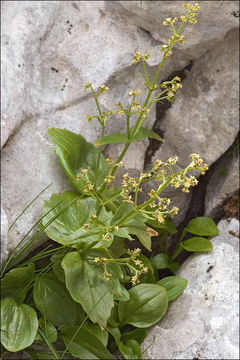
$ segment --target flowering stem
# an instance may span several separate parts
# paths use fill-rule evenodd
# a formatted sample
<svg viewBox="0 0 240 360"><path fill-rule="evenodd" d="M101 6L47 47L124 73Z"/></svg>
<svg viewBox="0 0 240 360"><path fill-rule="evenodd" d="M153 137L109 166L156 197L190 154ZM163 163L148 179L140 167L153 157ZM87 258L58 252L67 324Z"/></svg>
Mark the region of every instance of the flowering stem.
<svg viewBox="0 0 240 360"><path fill-rule="evenodd" d="M188 14L185 22L182 23L177 33L174 33L167 50L163 57L163 58L158 68L150 88L149 89L147 96L144 103L143 108L147 108L149 100L151 97L154 88L165 61L167 57L165 54L171 50L179 35L184 25L187 21L190 15L191 14ZM131 140L135 137L145 118L142 113L140 113L135 125L131 134L130 140ZM125 144L125 145L118 159L117 158L117 163L121 161L122 161L123 158L129 147L131 143L130 141L129 143ZM115 166L110 169L109 175L114 175L117 169L117 166ZM100 191L102 191L106 188L107 184L105 183L102 187ZM145 66L143 71L147 71L146 66ZM149 106L150 108L152 104L151 101Z"/></svg>

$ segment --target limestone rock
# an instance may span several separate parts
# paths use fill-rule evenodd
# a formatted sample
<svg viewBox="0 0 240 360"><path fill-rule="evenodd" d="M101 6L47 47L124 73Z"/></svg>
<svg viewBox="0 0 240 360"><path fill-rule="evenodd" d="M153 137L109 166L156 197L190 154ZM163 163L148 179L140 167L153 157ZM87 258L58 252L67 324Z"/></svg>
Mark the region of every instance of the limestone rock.
<svg viewBox="0 0 240 360"><path fill-rule="evenodd" d="M205 197L205 215L211 217L218 216L221 211L224 200L232 196L239 188L239 156L236 150L232 155L229 151L219 162L218 160L218 165L207 186Z"/></svg>
<svg viewBox="0 0 240 360"><path fill-rule="evenodd" d="M238 64L238 31L234 30L227 34L225 38L216 43L214 47L205 53L202 57L195 61L191 70L183 82L183 88L176 95L176 99L164 118L160 128L164 131L165 142L160 148L154 156L160 158L175 154L179 156L180 160L179 164L184 166L189 160L188 156L194 152L199 153L210 166L215 161L233 144L238 132L238 105L239 91L237 79L239 71Z"/></svg>
<svg viewBox="0 0 240 360"><path fill-rule="evenodd" d="M4 211L1 206L1 264L5 260L8 254L7 247L8 228L8 220L6 215Z"/></svg>
<svg viewBox="0 0 240 360"><path fill-rule="evenodd" d="M220 2L204 1L199 2L200 10L197 14L198 21L196 26L186 26L183 31L186 41L184 46L176 45L178 56L178 64L180 60L184 63L188 59L197 59L210 48L215 40L223 37L230 30L239 26L238 17L239 9L239 5L237 1ZM167 43L171 34L168 27L162 26L164 19L168 17L174 18L185 14L185 10L178 1L106 1L106 8L111 10L113 14L117 16L121 19L126 19L132 24L136 25L141 31L145 31L149 37L153 39L160 44ZM150 58L150 64L159 62L159 56ZM172 68L177 69L177 62L173 62Z"/></svg>
<svg viewBox="0 0 240 360"><path fill-rule="evenodd" d="M183 294L177 299L171 303L168 310L165 318L151 329L142 347L144 350L149 344L150 346L144 354L146 359L239 359L239 335L238 326L239 296L238 292L239 286L239 255L236 247L239 241L238 237L232 235L228 232L238 229L239 233L239 222L234 219L227 223L227 220L219 222L218 226L220 234L212 240L213 246L213 252L205 254L196 254L189 257L182 266L178 275L188 279L188 284Z"/></svg>
<svg viewBox="0 0 240 360"><path fill-rule="evenodd" d="M8 138L22 122L34 118L40 118L81 102L87 95L82 89L86 81L92 82L95 88L107 82L131 64L134 52L138 47L144 51L153 47L145 35L137 31L137 27L125 21L116 21L105 13L105 1L82 2L76 1L71 2L67 1L56 2L48 1L32 3L15 1L9 2L4 1L2 9L3 14L2 35L2 67L3 71L2 92L3 96L2 113L2 147L6 142Z"/></svg>
<svg viewBox="0 0 240 360"><path fill-rule="evenodd" d="M41 215L42 199L47 199L52 192L60 192L70 188L60 167L47 134L47 128L52 127L64 128L81 134L89 141L93 142L101 136L101 128L95 119L91 124L86 124L85 114L97 114L96 104L89 93L82 90L85 81L92 81L95 89L104 82L111 91L98 99L104 111L116 109L116 103L120 101L125 105L129 103L128 89L143 88L138 66L132 64L132 57L136 46L148 50L149 41L144 34L139 33L136 27L123 21L116 23L104 13L104 2L53 2L47 1L38 3L20 2L3 3L4 23L3 29L4 49L3 65L5 78L2 91L6 100L3 110L2 132L4 148L2 152L2 183L3 189L2 202L10 222L14 219L31 200L50 183L54 183L29 210L19 220L10 233L7 247L12 250ZM124 131L126 126L120 116L114 115L107 128L105 133ZM146 126L151 128L155 119L155 108L146 121ZM135 166L139 166L139 171L142 171L145 146L142 150L141 158ZM131 148L128 154L128 161L136 156ZM31 31L36 22L38 31ZM14 66L8 71L9 64L14 62ZM6 142L11 133L13 136ZM14 55L20 53L19 58Z"/></svg>
<svg viewBox="0 0 240 360"><path fill-rule="evenodd" d="M189 155L193 153L199 153L204 160L209 166L217 160L233 143L237 135L239 127L238 122L239 122L238 105L239 90L237 80L239 71L238 62L238 31L232 29L221 42L219 41L214 47L193 63L192 70L187 72L186 79L182 81L183 87L177 94L174 102L161 121L159 125L164 134L164 142L156 152L152 158L152 163L157 159L165 160L171 156L178 155L180 168L185 168L190 160ZM183 220L187 207L185 201L190 201L190 196L182 195L178 198L178 192L173 189L168 189L164 195L175 199L176 205L180 208L179 215L175 218L177 223ZM212 196L208 193L208 200ZM235 177L234 184L238 180ZM229 169L229 174L233 171ZM217 205L209 205L209 207Z"/></svg>

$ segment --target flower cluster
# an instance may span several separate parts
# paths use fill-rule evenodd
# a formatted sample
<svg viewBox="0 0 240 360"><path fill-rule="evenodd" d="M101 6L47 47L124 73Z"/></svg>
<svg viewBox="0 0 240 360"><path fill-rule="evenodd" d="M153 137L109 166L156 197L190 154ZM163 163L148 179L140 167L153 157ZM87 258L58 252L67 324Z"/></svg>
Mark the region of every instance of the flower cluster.
<svg viewBox="0 0 240 360"><path fill-rule="evenodd" d="M196 12L200 10L200 7L198 3L193 4L195 5L184 3L183 6L184 9L185 7L188 11L189 17L186 17L182 16L181 18L182 22L187 22L187 21L192 24L195 24L197 22L196 17Z"/></svg>
<svg viewBox="0 0 240 360"><path fill-rule="evenodd" d="M131 281L132 285L135 285L139 283L139 277L143 274L147 273L148 269L144 264L139 258L140 252L141 254L141 249L137 248L133 250L128 249L127 252L128 257L113 259L115 258L97 257L94 260L94 262L99 265L102 265L104 269L103 276L104 280L109 280L112 276L109 272L107 266L111 264L115 264L121 266L127 266L130 271L131 275Z"/></svg>
<svg viewBox="0 0 240 360"><path fill-rule="evenodd" d="M201 171L201 174L204 175L208 169L208 165L207 164L203 164L203 160L201 159L199 154L194 153L189 156L192 158L192 162L190 163L189 168L191 168L191 170L196 170Z"/></svg>
<svg viewBox="0 0 240 360"><path fill-rule="evenodd" d="M121 103L122 102L120 102L116 104L119 108L117 112L119 115L123 116L126 112L126 110Z"/></svg>
<svg viewBox="0 0 240 360"><path fill-rule="evenodd" d="M175 94L178 89L182 88L182 84L180 83L181 79L177 76L170 81L166 81L160 84L160 87L165 90L161 93L163 94L166 93L165 97L164 98L160 98L162 101L162 99L166 99L171 102L173 101L174 97Z"/></svg>
<svg viewBox="0 0 240 360"><path fill-rule="evenodd" d="M115 163L112 159L108 158L106 158L107 163L112 167L116 167L114 166L118 167L122 167L123 166L123 162L121 161L117 163Z"/></svg>
<svg viewBox="0 0 240 360"><path fill-rule="evenodd" d="M131 282L133 286L138 284L140 281L139 279L140 275L148 272L148 269L141 260L138 259L139 256L141 252L141 249L138 248L133 250L128 249L126 253L130 255L130 262L128 265L130 270L134 275L131 276ZM133 265L130 264L132 263Z"/></svg>
<svg viewBox="0 0 240 360"><path fill-rule="evenodd" d="M179 209L176 207L169 208L171 201L167 198L161 198L159 195L167 185L177 188L181 187L181 189L185 194L190 192L189 188L198 184L198 180L193 175L187 176L188 171L193 170L200 171L203 175L208 168L207 164L203 164L203 161L198 154L191 154L192 161L186 168L174 173L172 168L179 160L178 156L171 157L164 162L160 160L156 160L152 169L145 173L141 173L138 178L132 178L127 174L123 175L122 189L121 194L124 199L123 201L134 204L135 210L148 218L157 219L159 223L162 223L167 215L173 216L177 214ZM156 180L159 184L157 190L152 189L148 194L149 200L138 206L136 199L139 191L142 191L141 184L151 180ZM134 193L135 199L132 198Z"/></svg>
<svg viewBox="0 0 240 360"><path fill-rule="evenodd" d="M82 231L85 232L93 229L99 232L103 241L109 241L113 239L113 235L118 233L117 232L119 231L119 227L115 225L109 225L111 226L104 225L98 220L96 214L93 214L90 218L90 222L83 225L81 228Z"/></svg>
<svg viewBox="0 0 240 360"><path fill-rule="evenodd" d="M132 62L134 63L138 63L139 61L143 61L148 60L151 54L151 53L149 50L145 55L141 55L140 51L138 50L137 50L134 57L133 58Z"/></svg>

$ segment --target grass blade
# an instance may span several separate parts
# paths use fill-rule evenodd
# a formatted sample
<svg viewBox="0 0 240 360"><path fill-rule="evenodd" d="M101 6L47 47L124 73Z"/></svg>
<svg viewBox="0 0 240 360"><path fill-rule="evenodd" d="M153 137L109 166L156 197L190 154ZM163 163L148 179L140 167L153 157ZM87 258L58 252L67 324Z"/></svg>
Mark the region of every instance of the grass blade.
<svg viewBox="0 0 240 360"><path fill-rule="evenodd" d="M52 185L52 183L48 184L33 200L25 207L17 217L10 226L8 230L9 232L11 229L17 221L28 208L36 201L38 197Z"/></svg>

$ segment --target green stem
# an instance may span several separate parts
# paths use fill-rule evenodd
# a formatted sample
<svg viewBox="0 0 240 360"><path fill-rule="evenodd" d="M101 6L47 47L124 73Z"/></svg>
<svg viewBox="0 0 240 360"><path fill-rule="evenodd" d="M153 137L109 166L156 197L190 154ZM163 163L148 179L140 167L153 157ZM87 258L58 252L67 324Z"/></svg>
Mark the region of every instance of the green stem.
<svg viewBox="0 0 240 360"><path fill-rule="evenodd" d="M60 358L56 350L52 344L49 340L45 333L39 328L38 330L41 336L44 340L49 348L53 354L56 360L60 360Z"/></svg>
<svg viewBox="0 0 240 360"><path fill-rule="evenodd" d="M181 243L180 243L178 247L172 256L171 255L171 260L173 260L184 250Z"/></svg>
<svg viewBox="0 0 240 360"><path fill-rule="evenodd" d="M38 197L52 185L52 183L51 183L45 187L30 203L25 207L13 222L10 226L8 230L9 232L11 229L17 221L21 216L33 203Z"/></svg>
<svg viewBox="0 0 240 360"><path fill-rule="evenodd" d="M158 68L150 88L147 96L144 103L143 108L146 108L158 78L163 66L166 59L166 55L164 54L163 58ZM144 120L143 115L141 112L140 114L135 125L131 134L131 139L133 139L141 126ZM185 23L186 22L183 22L180 27L177 33L173 36L167 51L171 50L175 42ZM129 141L124 147L117 161L117 162L122 161L123 158L131 143ZM117 169L117 166L115 166L110 170L109 175L114 175ZM102 187L100 191L102 191L106 188L107 184L105 183ZM186 21L187 23L188 18L190 14L188 14Z"/></svg>

